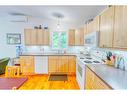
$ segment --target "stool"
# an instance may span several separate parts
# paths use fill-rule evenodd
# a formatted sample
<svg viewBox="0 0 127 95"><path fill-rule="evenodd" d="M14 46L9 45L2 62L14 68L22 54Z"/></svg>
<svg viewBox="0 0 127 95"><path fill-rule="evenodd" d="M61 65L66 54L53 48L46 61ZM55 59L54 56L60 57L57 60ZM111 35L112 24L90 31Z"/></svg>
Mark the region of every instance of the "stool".
<svg viewBox="0 0 127 95"><path fill-rule="evenodd" d="M20 73L20 70L19 66L6 66L5 77L19 77Z"/></svg>

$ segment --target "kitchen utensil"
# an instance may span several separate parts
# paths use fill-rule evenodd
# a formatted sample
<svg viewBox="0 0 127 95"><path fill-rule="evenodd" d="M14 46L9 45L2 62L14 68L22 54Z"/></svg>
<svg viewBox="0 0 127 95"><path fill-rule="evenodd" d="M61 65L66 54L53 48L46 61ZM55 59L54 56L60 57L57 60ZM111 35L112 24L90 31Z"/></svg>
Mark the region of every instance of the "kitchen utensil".
<svg viewBox="0 0 127 95"><path fill-rule="evenodd" d="M110 52L106 52L107 56L107 60L111 60L112 52L108 51Z"/></svg>

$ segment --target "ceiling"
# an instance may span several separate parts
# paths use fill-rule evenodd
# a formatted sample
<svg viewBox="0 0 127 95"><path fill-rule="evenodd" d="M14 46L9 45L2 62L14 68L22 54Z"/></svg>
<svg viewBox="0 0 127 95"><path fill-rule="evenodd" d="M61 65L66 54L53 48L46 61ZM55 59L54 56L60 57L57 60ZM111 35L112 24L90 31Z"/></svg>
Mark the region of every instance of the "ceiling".
<svg viewBox="0 0 127 95"><path fill-rule="evenodd" d="M103 6L97 5L99 6L92 5L90 6L87 5L83 6L0 6L0 18L1 16L0 20L4 19L4 21L8 20L7 21L11 20L11 17L15 17L9 14L21 14L26 15L30 17L30 21L33 22L38 22L45 23L49 26L53 25L58 20L56 16L58 15L62 16L61 18L61 22L63 25L66 24L66 26L72 27L84 25L84 24L87 20L92 18L94 17L104 10L107 6Z"/></svg>

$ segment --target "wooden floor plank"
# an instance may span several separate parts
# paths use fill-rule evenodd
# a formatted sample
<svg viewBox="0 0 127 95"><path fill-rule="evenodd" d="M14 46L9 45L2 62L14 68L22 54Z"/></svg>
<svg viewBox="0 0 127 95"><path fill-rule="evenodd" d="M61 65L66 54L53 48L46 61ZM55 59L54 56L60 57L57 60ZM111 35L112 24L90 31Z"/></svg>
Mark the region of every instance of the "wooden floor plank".
<svg viewBox="0 0 127 95"><path fill-rule="evenodd" d="M48 75L33 75L31 76L26 76L28 77L28 81L23 84L19 89L20 90L78 90L79 88L78 84L77 83L75 75L68 75L68 81L63 82L65 81L48 81Z"/></svg>

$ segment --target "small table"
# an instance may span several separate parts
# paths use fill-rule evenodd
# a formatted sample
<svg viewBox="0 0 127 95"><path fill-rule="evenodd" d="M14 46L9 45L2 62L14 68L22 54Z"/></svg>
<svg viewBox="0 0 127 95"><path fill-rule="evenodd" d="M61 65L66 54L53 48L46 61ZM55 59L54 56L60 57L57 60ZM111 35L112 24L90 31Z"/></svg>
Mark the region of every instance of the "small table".
<svg viewBox="0 0 127 95"><path fill-rule="evenodd" d="M6 66L5 77L19 77L20 73L20 67L18 66Z"/></svg>

